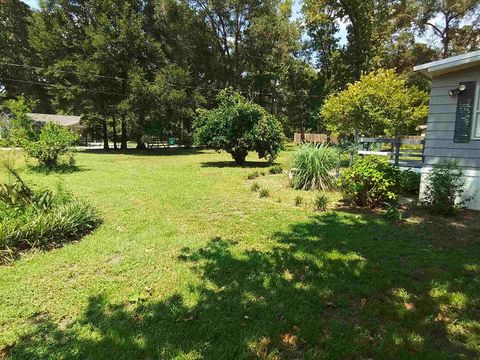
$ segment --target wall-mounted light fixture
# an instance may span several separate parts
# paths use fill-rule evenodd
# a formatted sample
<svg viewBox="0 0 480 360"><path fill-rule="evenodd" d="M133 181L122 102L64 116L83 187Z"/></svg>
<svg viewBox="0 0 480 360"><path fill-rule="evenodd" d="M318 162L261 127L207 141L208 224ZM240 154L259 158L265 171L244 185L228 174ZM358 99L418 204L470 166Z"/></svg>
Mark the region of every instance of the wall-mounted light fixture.
<svg viewBox="0 0 480 360"><path fill-rule="evenodd" d="M466 87L463 83L462 85L461 85L455 89L452 89L448 91L449 95L452 96L456 96L460 93L464 91L465 91Z"/></svg>

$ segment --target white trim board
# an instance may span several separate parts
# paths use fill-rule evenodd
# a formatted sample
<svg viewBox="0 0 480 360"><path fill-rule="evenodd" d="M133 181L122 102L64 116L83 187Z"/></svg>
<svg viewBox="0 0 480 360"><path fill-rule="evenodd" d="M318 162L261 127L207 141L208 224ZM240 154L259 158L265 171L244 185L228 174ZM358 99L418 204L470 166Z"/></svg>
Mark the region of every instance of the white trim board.
<svg viewBox="0 0 480 360"><path fill-rule="evenodd" d="M415 72L421 72L431 78L431 77L471 67L480 64L480 50L436 61L428 63L415 66L414 69Z"/></svg>

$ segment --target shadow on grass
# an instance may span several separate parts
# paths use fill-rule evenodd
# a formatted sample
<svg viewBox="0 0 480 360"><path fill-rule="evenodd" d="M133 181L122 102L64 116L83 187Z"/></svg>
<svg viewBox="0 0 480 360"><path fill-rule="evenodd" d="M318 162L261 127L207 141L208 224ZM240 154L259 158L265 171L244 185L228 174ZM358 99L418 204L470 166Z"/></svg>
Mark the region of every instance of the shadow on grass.
<svg viewBox="0 0 480 360"><path fill-rule="evenodd" d="M77 150L82 153L100 154L109 155L123 155L146 156L166 156L191 155L200 154L206 151L204 149L190 148L177 148L155 149L151 149L139 150L135 149L119 150L109 149L111 150L97 149L90 149L86 148Z"/></svg>
<svg viewBox="0 0 480 360"><path fill-rule="evenodd" d="M410 359L415 358L426 359L475 358L479 356L480 325L479 280L480 240L445 251L433 245L429 237L443 235L429 223L394 225L368 215L331 212L313 217L307 222L294 224L289 231L272 234L273 246L268 250L245 249L233 239L214 238L201 249L183 249L179 257L198 277L198 281L186 288L198 301L193 304L180 293L161 301L155 300L146 293L132 302L112 303L103 295L92 297L82 316L71 323L56 322L46 314L37 314L32 320L36 330L24 336L9 351L13 359L77 358L104 359L204 358L208 359L249 358Z"/></svg>
<svg viewBox="0 0 480 360"><path fill-rule="evenodd" d="M228 167L237 168L267 168L273 165L278 165L278 163L270 163L262 161L246 161L244 164L240 165L236 164L233 160L231 161L219 161L205 162L201 163L201 166L207 168L224 168Z"/></svg>
<svg viewBox="0 0 480 360"><path fill-rule="evenodd" d="M83 172L90 171L90 169L83 166L63 164L61 164L51 168L49 168L43 165L27 165L27 167L30 171L34 172L48 175L49 174L69 174L79 172Z"/></svg>

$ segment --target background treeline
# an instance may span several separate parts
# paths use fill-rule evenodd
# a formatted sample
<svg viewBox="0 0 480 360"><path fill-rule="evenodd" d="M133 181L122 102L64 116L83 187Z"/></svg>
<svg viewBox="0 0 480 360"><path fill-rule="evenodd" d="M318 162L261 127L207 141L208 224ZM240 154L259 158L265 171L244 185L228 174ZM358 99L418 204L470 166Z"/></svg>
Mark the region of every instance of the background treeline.
<svg viewBox="0 0 480 360"><path fill-rule="evenodd" d="M480 13L478 0L305 0L301 5L302 13L292 17L292 1L285 0L41 0L39 10L33 10L19 0L1 0L0 5L0 83L1 101L23 95L33 100L35 112L79 114L90 131L106 140L114 135L125 148L127 140L135 140L142 148L145 136L178 136L182 132L189 133L197 108L212 108L221 89L231 87L279 118L287 135L296 130L325 131L326 125L319 110L328 95L345 88L347 84L359 80L361 75L382 68L393 68L409 84L428 91L429 81L412 71L413 65L477 49L480 45ZM346 40L339 37L341 26L346 27Z"/></svg>

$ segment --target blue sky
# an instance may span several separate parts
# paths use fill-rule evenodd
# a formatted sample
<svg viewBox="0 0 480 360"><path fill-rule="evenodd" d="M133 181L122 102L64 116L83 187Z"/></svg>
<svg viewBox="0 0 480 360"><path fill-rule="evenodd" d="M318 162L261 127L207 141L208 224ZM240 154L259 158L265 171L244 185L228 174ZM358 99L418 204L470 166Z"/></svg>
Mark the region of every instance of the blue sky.
<svg viewBox="0 0 480 360"><path fill-rule="evenodd" d="M21 0L26 3L30 6L35 8L38 7L38 0Z"/></svg>

